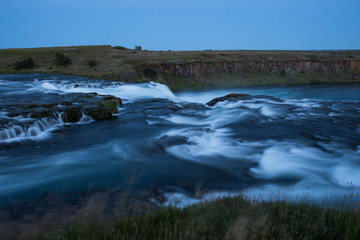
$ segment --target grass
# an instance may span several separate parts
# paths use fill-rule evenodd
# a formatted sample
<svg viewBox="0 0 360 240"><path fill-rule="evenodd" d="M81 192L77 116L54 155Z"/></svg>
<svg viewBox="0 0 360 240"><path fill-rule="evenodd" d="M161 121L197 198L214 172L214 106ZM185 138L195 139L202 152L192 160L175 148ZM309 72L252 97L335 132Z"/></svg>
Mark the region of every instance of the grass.
<svg viewBox="0 0 360 240"><path fill-rule="evenodd" d="M227 197L219 199L213 202L207 202L181 209L169 207L160 209L146 214L121 218L104 225L96 221L88 222L81 222L38 235L34 238L39 240L46 239L360 239L360 211L356 208L328 208L324 206L313 205L308 203L292 203L284 201L269 202L248 200L240 196L233 198Z"/></svg>

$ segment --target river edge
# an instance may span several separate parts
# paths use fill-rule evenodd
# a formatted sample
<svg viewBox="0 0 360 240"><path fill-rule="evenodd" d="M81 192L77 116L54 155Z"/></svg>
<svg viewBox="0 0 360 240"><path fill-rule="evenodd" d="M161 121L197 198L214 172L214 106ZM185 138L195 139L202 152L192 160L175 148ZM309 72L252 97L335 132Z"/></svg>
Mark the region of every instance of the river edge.
<svg viewBox="0 0 360 240"><path fill-rule="evenodd" d="M116 217L110 217L101 213L102 205L95 201L76 213L66 211L49 213L46 217L38 221L0 222L0 230L4 232L1 236L5 239L160 239L268 239L272 238L279 239L317 239L321 238L332 239L359 239L360 215L358 203L354 202L350 205L344 205L337 208L328 207L325 202L320 206L307 201L294 203L282 200L272 201L250 200L240 195L235 197L222 197L210 202L204 202L181 209L170 207L152 209L146 212L140 211Z"/></svg>

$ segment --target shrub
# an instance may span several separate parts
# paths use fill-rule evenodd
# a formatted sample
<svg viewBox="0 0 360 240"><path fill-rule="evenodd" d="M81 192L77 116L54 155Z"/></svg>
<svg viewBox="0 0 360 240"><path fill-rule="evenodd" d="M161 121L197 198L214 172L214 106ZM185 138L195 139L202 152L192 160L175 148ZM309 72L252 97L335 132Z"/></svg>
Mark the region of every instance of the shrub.
<svg viewBox="0 0 360 240"><path fill-rule="evenodd" d="M283 68L280 72L280 76L283 77L287 76L286 75L286 72Z"/></svg>
<svg viewBox="0 0 360 240"><path fill-rule="evenodd" d="M88 62L88 65L93 68L94 67L97 65L97 62L93 60L92 60Z"/></svg>
<svg viewBox="0 0 360 240"><path fill-rule="evenodd" d="M318 56L316 55L311 55L310 57L310 61L318 61Z"/></svg>
<svg viewBox="0 0 360 240"><path fill-rule="evenodd" d="M148 78L154 79L157 75L157 71L149 67L146 67L143 71L144 76Z"/></svg>
<svg viewBox="0 0 360 240"><path fill-rule="evenodd" d="M142 47L140 46L135 46L135 50L142 50Z"/></svg>
<svg viewBox="0 0 360 240"><path fill-rule="evenodd" d="M65 56L63 53L61 53L57 52L56 54L55 52L55 64L59 66L65 66L65 67L71 64L72 62L70 58Z"/></svg>
<svg viewBox="0 0 360 240"><path fill-rule="evenodd" d="M33 60L32 57L28 57L28 58L21 60L18 61L14 63L13 67L15 70L20 69L22 69L33 68L34 66L35 65Z"/></svg>
<svg viewBox="0 0 360 240"><path fill-rule="evenodd" d="M114 46L115 49L123 50L127 50L127 48L122 46Z"/></svg>

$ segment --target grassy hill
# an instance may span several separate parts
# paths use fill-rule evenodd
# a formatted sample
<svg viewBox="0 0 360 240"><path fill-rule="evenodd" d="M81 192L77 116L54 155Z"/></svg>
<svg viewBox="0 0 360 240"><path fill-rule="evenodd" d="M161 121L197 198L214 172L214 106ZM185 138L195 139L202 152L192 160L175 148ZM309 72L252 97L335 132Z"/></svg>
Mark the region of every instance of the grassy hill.
<svg viewBox="0 0 360 240"><path fill-rule="evenodd" d="M243 50L225 51L154 51L126 49L122 47L105 46L80 46L20 49L0 49L0 73L42 73L76 75L102 79L114 80L133 83L137 82L156 81L167 84L174 90L192 88L230 87L256 85L283 85L336 82L360 82L360 50L334 51L247 51ZM60 54L71 60L70 64L57 63L55 54ZM35 65L23 68L20 63L30 57Z"/></svg>

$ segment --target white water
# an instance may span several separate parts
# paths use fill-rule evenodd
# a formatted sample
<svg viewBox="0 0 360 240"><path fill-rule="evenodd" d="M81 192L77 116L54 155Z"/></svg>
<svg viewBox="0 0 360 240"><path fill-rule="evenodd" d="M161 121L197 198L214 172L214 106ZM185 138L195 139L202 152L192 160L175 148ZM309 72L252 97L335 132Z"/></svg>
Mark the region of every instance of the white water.
<svg viewBox="0 0 360 240"><path fill-rule="evenodd" d="M26 125L21 126L19 125L15 125L5 128L0 129L0 142L17 142L27 140L44 140L50 137L51 132L64 124L64 123L59 112L57 118L44 118L37 120L33 123L26 126ZM26 119L21 121L26 121Z"/></svg>
<svg viewBox="0 0 360 240"><path fill-rule="evenodd" d="M161 84L153 82L148 83L134 84L125 84L117 82L109 83L105 87L101 84L97 83L77 83L65 81L60 82L52 81L45 82L41 81L36 83L35 89L46 92L53 91L57 92L70 93L89 93L94 92L101 95L111 95L122 98L125 100L132 102L140 99L155 98L171 99L175 99L175 95L171 91L166 85Z"/></svg>

